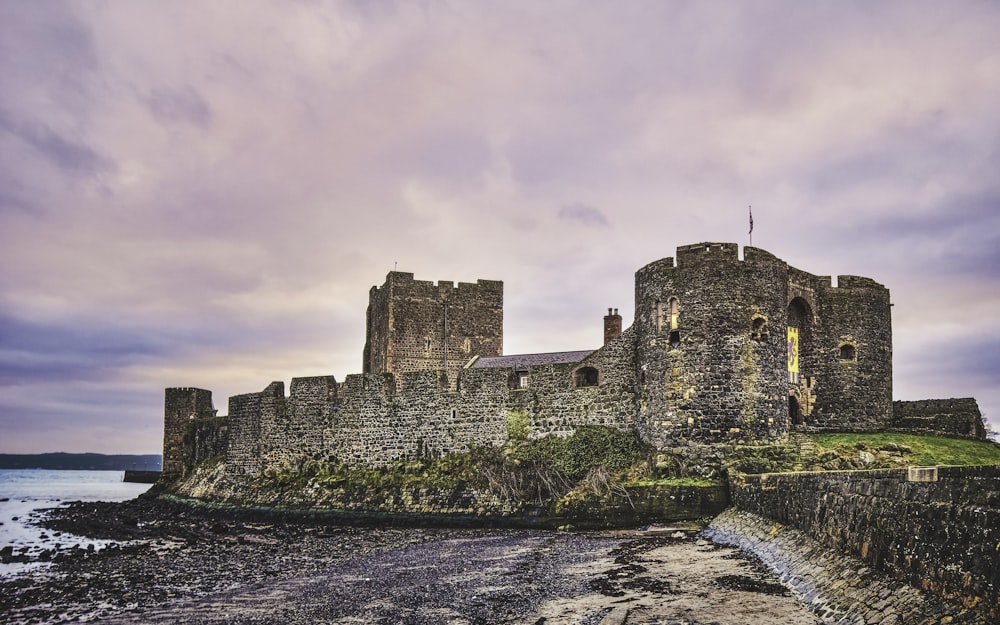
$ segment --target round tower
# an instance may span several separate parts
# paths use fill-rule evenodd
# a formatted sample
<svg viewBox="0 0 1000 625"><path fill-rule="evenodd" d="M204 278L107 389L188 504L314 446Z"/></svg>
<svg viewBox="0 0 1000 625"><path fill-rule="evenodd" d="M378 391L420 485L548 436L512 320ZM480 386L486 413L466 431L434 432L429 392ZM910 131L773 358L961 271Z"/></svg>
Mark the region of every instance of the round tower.
<svg viewBox="0 0 1000 625"><path fill-rule="evenodd" d="M788 427L785 322L788 265L764 251L746 247L746 260L739 260L736 243L702 243L678 248L676 260L668 257L643 267L636 273L635 320L637 340L638 418L644 436L660 448L683 441L707 442L769 440L786 436Z"/></svg>

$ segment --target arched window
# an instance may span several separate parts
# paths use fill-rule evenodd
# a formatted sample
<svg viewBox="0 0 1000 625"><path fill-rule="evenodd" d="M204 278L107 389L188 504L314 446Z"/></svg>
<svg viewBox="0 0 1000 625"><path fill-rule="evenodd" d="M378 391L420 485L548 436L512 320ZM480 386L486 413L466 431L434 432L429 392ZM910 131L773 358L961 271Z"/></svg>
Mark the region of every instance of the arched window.
<svg viewBox="0 0 1000 625"><path fill-rule="evenodd" d="M679 326L679 300L675 297L671 297L668 301L670 330L673 331L678 330Z"/></svg>
<svg viewBox="0 0 1000 625"><path fill-rule="evenodd" d="M856 346L850 343L842 343L839 348L840 356L841 361L855 361L857 357Z"/></svg>
<svg viewBox="0 0 1000 625"><path fill-rule="evenodd" d="M801 297L796 297L788 304L788 325L796 328L803 329L812 324L813 313L807 301Z"/></svg>
<svg viewBox="0 0 1000 625"><path fill-rule="evenodd" d="M679 329L679 300L675 297L670 297L666 303L658 301L656 303L654 313L656 329L658 332L666 330L675 331Z"/></svg>
<svg viewBox="0 0 1000 625"><path fill-rule="evenodd" d="M599 371L593 367L586 366L576 370L574 377L574 387L584 387L597 386L599 383Z"/></svg>
<svg viewBox="0 0 1000 625"><path fill-rule="evenodd" d="M767 325L767 320L765 317L758 315L753 318L751 325L751 339L755 341L763 341L768 338Z"/></svg>

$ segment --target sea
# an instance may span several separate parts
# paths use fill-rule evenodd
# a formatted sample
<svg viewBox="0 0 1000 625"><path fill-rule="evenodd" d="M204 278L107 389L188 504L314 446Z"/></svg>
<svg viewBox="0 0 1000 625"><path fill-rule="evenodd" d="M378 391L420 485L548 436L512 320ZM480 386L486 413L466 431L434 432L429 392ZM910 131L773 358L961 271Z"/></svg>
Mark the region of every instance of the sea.
<svg viewBox="0 0 1000 625"><path fill-rule="evenodd" d="M50 563L37 559L43 551L72 548L75 544L85 549L91 544L97 550L114 541L96 540L64 533L50 531L33 524L38 518L41 510L58 507L73 501L122 501L134 498L149 489L152 485L123 482L124 471L17 469L0 469L0 551L10 546L14 556L26 555L28 562L0 562L0 578L29 573L49 567Z"/></svg>

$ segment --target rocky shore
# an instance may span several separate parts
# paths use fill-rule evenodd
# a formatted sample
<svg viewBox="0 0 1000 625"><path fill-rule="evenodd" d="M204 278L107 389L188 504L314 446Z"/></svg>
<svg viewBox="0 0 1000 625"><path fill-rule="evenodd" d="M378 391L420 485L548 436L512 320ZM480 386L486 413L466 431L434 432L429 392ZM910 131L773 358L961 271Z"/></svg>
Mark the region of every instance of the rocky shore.
<svg viewBox="0 0 1000 625"><path fill-rule="evenodd" d="M7 623L99 622L104 623L530 623L552 625L559 623L765 623L816 624L820 619L754 561L733 548L715 546L694 533L675 530L586 533L485 529L350 527L324 524L321 519L207 509L150 497L119 503L79 503L51 511L43 523L50 531L113 540L116 544L102 550L64 548L51 555L51 567L31 575L0 580L0 610Z"/></svg>

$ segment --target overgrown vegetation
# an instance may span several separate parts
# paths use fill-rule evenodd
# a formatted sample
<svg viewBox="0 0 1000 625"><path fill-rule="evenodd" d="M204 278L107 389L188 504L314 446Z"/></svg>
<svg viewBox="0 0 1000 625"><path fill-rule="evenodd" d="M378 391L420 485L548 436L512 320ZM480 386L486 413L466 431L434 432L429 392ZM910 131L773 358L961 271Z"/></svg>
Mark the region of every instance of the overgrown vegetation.
<svg viewBox="0 0 1000 625"><path fill-rule="evenodd" d="M523 410L510 410L507 416L507 428L508 440L515 442L520 442L526 440L530 432L530 422L528 413Z"/></svg>
<svg viewBox="0 0 1000 625"><path fill-rule="evenodd" d="M455 453L440 457L404 460L382 469L302 459L297 465L267 470L259 484L291 491L320 489L358 500L381 493L400 493L410 489L432 489L441 491L480 490L512 505L528 503L549 507L557 513L571 512L600 501L629 501L628 486L710 486L719 484L717 480L686 476L676 463L664 462L633 433L603 426L581 426L568 437L550 436L528 439L529 423L526 413L513 411L508 414L508 443L502 447L474 448L465 453Z"/></svg>
<svg viewBox="0 0 1000 625"><path fill-rule="evenodd" d="M508 414L508 441L505 446L476 448L439 457L402 460L382 469L303 459L296 464L266 471L259 484L286 493L304 493L334 500L364 501L405 498L411 493L427 489L461 496L472 490L516 508L524 504L540 505L558 514L586 514L596 504L626 505L631 502L629 488L717 486L727 472L756 473L814 470L876 469L920 465L1000 464L1000 446L987 442L898 434L843 434L795 435L786 442L761 445L698 446L658 451L643 444L635 434L603 426L582 426L568 437L552 436L529 438L530 425L526 414L514 411Z"/></svg>

